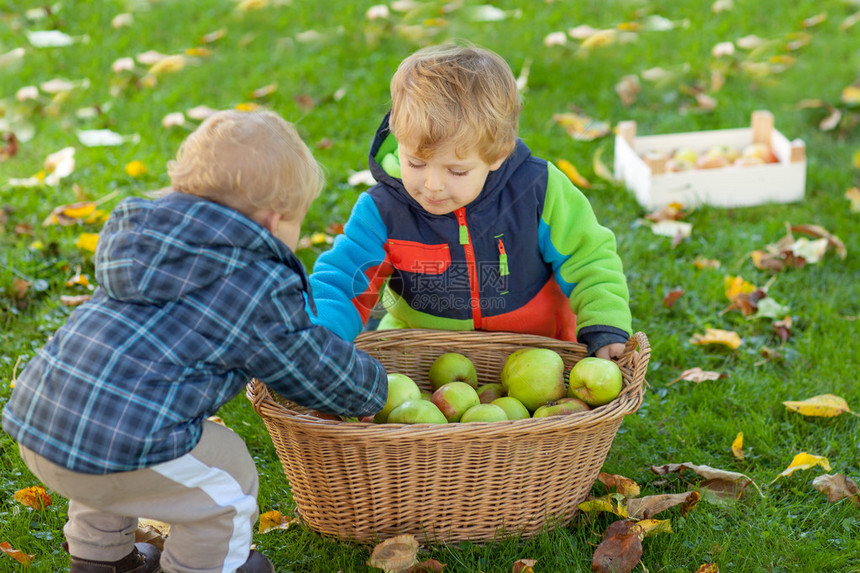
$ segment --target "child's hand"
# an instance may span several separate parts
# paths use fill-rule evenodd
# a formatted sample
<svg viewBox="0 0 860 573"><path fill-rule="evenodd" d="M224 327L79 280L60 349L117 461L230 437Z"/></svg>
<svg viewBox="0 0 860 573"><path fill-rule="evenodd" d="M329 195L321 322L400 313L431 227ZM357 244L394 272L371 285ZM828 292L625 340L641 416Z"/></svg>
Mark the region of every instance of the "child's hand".
<svg viewBox="0 0 860 573"><path fill-rule="evenodd" d="M625 349L625 343L612 343L598 349L595 353L595 356L599 358L616 360L621 357Z"/></svg>

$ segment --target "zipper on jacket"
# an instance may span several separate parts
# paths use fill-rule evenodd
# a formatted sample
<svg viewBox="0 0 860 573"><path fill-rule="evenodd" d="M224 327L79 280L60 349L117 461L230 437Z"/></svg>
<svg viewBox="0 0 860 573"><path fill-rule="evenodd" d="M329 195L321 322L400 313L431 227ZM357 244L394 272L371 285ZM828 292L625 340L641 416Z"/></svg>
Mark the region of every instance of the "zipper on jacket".
<svg viewBox="0 0 860 573"><path fill-rule="evenodd" d="M501 236L498 236L499 264L499 272L500 276L507 276L509 273L508 261L508 257Z"/></svg>
<svg viewBox="0 0 860 573"><path fill-rule="evenodd" d="M480 306L480 290L478 282L477 269L473 246L470 240L469 232L465 214L465 207L462 207L454 212L458 222L459 228L459 242L464 248L470 288L473 325L476 330L481 329L482 318Z"/></svg>

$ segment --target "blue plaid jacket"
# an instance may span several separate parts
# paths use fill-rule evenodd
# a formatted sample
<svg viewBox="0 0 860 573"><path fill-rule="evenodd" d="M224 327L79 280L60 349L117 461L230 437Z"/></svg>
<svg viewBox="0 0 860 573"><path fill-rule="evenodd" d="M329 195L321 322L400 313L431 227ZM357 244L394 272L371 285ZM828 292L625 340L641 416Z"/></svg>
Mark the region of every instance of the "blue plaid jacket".
<svg viewBox="0 0 860 573"><path fill-rule="evenodd" d="M22 371L2 416L2 427L18 442L59 465L82 473L101 474L139 469L180 457L198 444L203 420L242 391L251 376L259 379L281 395L307 407L338 415L371 415L383 407L387 391L386 373L379 362L310 320L305 305L313 307L306 272L290 250L264 228L232 209L189 195L173 193L159 200L126 199L116 207L100 234L96 256L96 277L99 284L90 301L80 306Z"/></svg>

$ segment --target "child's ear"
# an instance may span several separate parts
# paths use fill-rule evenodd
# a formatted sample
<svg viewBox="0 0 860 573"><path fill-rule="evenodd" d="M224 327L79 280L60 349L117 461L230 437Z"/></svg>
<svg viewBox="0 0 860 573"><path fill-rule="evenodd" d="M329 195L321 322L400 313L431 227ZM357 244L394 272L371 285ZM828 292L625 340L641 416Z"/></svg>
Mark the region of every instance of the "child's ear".
<svg viewBox="0 0 860 573"><path fill-rule="evenodd" d="M500 156L499 157L496 161L489 165L489 171L494 171L501 167L501 166L507 158L509 154L505 154Z"/></svg>
<svg viewBox="0 0 860 573"><path fill-rule="evenodd" d="M272 210L268 210L259 211L255 220L262 225L273 234L276 232L279 222L283 219L283 215Z"/></svg>

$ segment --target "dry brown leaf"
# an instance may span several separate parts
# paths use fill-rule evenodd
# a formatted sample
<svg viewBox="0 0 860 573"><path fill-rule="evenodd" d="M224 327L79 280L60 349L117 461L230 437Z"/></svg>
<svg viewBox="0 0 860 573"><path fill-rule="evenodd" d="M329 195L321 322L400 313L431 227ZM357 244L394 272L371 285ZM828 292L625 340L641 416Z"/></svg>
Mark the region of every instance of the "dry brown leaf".
<svg viewBox="0 0 860 573"><path fill-rule="evenodd" d="M641 519L649 519L661 512L674 506L681 505L681 514L684 515L694 508L700 499L700 492L693 491L684 493L653 495L628 500L628 514L630 518Z"/></svg>
<svg viewBox="0 0 860 573"><path fill-rule="evenodd" d="M533 568L537 561L536 559L520 559L515 561L513 565L512 573L534 573Z"/></svg>
<svg viewBox="0 0 860 573"><path fill-rule="evenodd" d="M403 573L441 573L446 565L434 559L429 559L416 564L404 570Z"/></svg>
<svg viewBox="0 0 860 573"><path fill-rule="evenodd" d="M565 129L568 134L576 140L583 141L591 141L607 135L612 131L608 122L595 120L590 117L581 114L573 113L560 113L553 115L553 120Z"/></svg>
<svg viewBox="0 0 860 573"><path fill-rule="evenodd" d="M847 255L847 250L843 242L836 236L832 234L823 227L818 225L805 224L799 225L791 225L790 231L809 235L818 238L822 238L827 240L827 245L833 248L841 259L845 259Z"/></svg>
<svg viewBox="0 0 860 573"><path fill-rule="evenodd" d="M28 566L34 559L36 555L27 554L19 550L15 549L7 542L0 542L0 551L8 555L20 563Z"/></svg>
<svg viewBox="0 0 860 573"><path fill-rule="evenodd" d="M135 542L142 542L154 544L158 549L162 550L165 542L169 534L170 527L168 524L155 520L139 518L137 527L134 533L135 538Z"/></svg>
<svg viewBox="0 0 860 573"><path fill-rule="evenodd" d="M409 534L405 534L388 539L375 546L373 550L368 565L381 569L386 572L399 572L418 563L417 556L419 545L417 540L414 535Z"/></svg>
<svg viewBox="0 0 860 573"><path fill-rule="evenodd" d="M708 259L701 257L697 257L694 261L694 266L700 270L709 269L716 269L720 268L721 264L720 260L712 259Z"/></svg>
<svg viewBox="0 0 860 573"><path fill-rule="evenodd" d="M81 295L61 295L60 298L61 304L67 307L75 307L80 305L90 300L92 295L86 294Z"/></svg>
<svg viewBox="0 0 860 573"><path fill-rule="evenodd" d="M826 474L815 477L812 483L814 488L819 491L826 494L829 502L833 503L845 498L850 499L856 506L860 506L860 492L856 483L848 477L838 474Z"/></svg>
<svg viewBox="0 0 860 573"><path fill-rule="evenodd" d="M678 377L666 384L673 384L681 380L690 381L697 383L700 383L704 381L716 380L728 377L727 374L711 371L705 371L699 366L683 371Z"/></svg>
<svg viewBox="0 0 860 573"><path fill-rule="evenodd" d="M683 209L683 205L677 202L672 202L652 212L645 215L646 219L656 222L671 220L682 220L686 215Z"/></svg>
<svg viewBox="0 0 860 573"><path fill-rule="evenodd" d="M662 302L664 307L671 309L675 302L686 292L682 289L674 289L665 294Z"/></svg>
<svg viewBox="0 0 860 573"><path fill-rule="evenodd" d="M640 495L640 486L633 480L621 475L599 472L597 479L609 489L615 488L617 492L627 498L633 498Z"/></svg>
<svg viewBox="0 0 860 573"><path fill-rule="evenodd" d="M661 466L651 466L651 470L658 475L665 475L669 473L680 473L684 470L688 469L705 478L705 481L699 485L704 488L712 491L721 497L732 497L739 499L747 487L751 484L758 488L752 479L740 473L717 469L704 465L698 465L686 462L678 464L668 464Z"/></svg>
<svg viewBox="0 0 860 573"><path fill-rule="evenodd" d="M626 108L635 103L641 88L638 76L634 74L623 76L619 82L615 86L615 90L623 104Z"/></svg>
<svg viewBox="0 0 860 573"><path fill-rule="evenodd" d="M641 559L642 553L642 542L634 523L624 520L620 520L611 524L604 534L603 540L596 549L592 560L592 571L598 573L628 573L634 569Z"/></svg>
<svg viewBox="0 0 860 573"><path fill-rule="evenodd" d="M258 533L264 533L278 529L287 529L299 520L295 518L283 515L278 510L271 510L260 515L259 522Z"/></svg>

